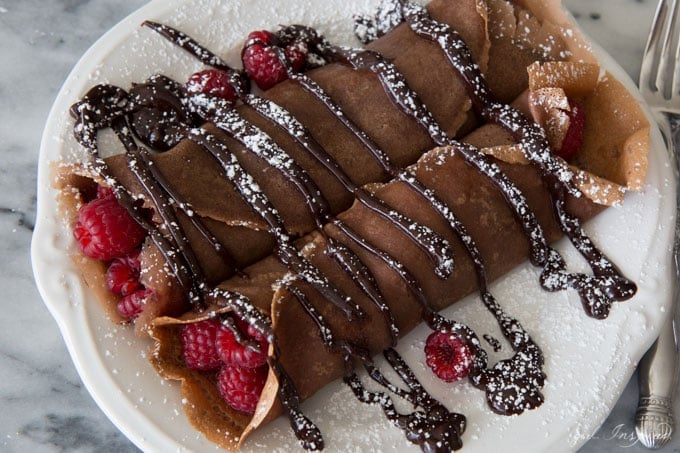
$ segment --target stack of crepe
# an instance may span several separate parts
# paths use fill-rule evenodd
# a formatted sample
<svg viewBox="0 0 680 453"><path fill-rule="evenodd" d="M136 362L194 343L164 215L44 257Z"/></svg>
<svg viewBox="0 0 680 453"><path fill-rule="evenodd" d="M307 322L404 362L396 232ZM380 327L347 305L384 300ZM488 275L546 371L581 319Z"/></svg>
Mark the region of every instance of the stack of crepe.
<svg viewBox="0 0 680 453"><path fill-rule="evenodd" d="M209 284L246 297L271 320L278 348L276 358L288 372L302 400L344 373L343 356L325 348L317 327L289 290L290 284L301 290L338 336L377 353L392 344L384 316L354 282L326 253L328 239L352 249L372 274L403 336L422 321L422 307L393 268L353 241L332 221L319 230L303 195L290 181L219 129L211 128L224 142L274 205L301 254L366 312L366 318L354 323L272 255L276 243L264 222L227 180L221 167L196 144L187 139L166 153L152 155L153 162L183 201L189 205L234 259L236 266L228 266L201 237L183 210L175 210ZM586 117L583 145L571 165L584 198L569 197L567 210L584 221L608 206L622 202L625 190L639 190L645 180L649 125L636 102L623 86L602 70L556 1L434 0L427 7L433 19L450 25L463 37L495 97L518 108L544 127L552 147L559 149L569 124L569 101L578 101ZM244 105L237 106L238 113L268 134L313 180L336 218L371 245L390 255L413 275L435 311L448 306L478 289L474 266L461 241L439 214L401 181L392 181L358 138L294 81L285 81L263 94L294 115L351 179L398 212L444 237L454 250L455 270L449 278L437 278L432 262L422 249L404 238L404 232L359 202L321 165L288 136ZM396 106L373 73L331 63L308 73L398 168L405 168L445 203L466 226L484 258L489 279L496 279L527 259L531 248L505 197L491 181L469 164L456 146L437 147L425 129ZM529 163L512 135L498 125L482 124L474 114L468 86L448 62L437 44L420 38L404 23L366 46L384 56L396 66L447 134L487 152L524 195L551 243L563 234L553 215L553 204L537 168ZM181 380L188 419L211 440L227 448L236 449L249 433L281 413L276 374L271 371L254 417L232 410L220 399L213 374L189 370L183 362L180 332L183 325L230 311L229 305L218 300L206 309L195 311L163 263L160 253L149 241L142 251L143 283L157 294L136 322L140 331L149 331L156 341L152 362L165 378ZM70 167L60 172L59 183L64 189L61 202L72 220L84 195L98 180L84 168ZM78 256L86 279L108 307L115 307L116 299L103 288L104 264ZM120 155L106 159L113 176L133 194L143 198L147 196Z"/></svg>

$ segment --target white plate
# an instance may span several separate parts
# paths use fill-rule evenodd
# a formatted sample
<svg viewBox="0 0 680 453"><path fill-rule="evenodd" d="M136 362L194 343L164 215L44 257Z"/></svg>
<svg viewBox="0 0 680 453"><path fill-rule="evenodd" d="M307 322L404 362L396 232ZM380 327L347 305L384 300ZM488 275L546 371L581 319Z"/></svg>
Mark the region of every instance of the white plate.
<svg viewBox="0 0 680 453"><path fill-rule="evenodd" d="M46 304L57 321L82 380L103 411L137 445L145 451L205 450L214 448L185 419L176 383L162 382L146 360L150 341L134 336L131 328L111 325L67 256L74 251L71 234L59 221L51 181L50 162L82 158L82 151L72 137L68 107L92 85L105 81L126 87L157 72L182 80L201 67L194 59L139 24L145 19L158 20L184 30L237 67L239 46L249 31L285 23L303 23L315 26L335 42L352 44L350 13L370 12L378 0L229 0L217 1L175 0L151 2L112 29L86 53L71 73L54 104L44 132L39 162L37 223L32 245L32 258L37 283ZM436 381L423 365L422 348L427 329L418 329L402 341L399 348L429 390L468 417L468 428L463 438L466 452L484 452L518 443L527 451L574 451L592 435L610 412L641 355L655 338L669 308L670 248L674 215L674 182L661 138L655 130L647 185L643 193L628 196L623 208L609 209L587 225L587 231L628 277L638 282L639 292L633 300L615 306L609 319L599 322L585 317L579 299L573 292L549 294L538 288L538 271L527 265L519 268L492 288L500 303L525 326L544 350L548 377L544 390L546 401L540 409L515 417L495 416L485 405L483 393L462 382L451 386ZM415 450L399 430L388 425L379 409L359 404L344 385L336 381L302 407L324 432L328 451ZM285 420L278 419L260 431L246 446L247 451L299 449ZM493 321L475 297L449 308L446 314L472 326L479 334L488 333L502 339ZM599 51L606 67L635 91L634 85L610 57ZM572 249L564 241L558 245L573 266L582 266Z"/></svg>

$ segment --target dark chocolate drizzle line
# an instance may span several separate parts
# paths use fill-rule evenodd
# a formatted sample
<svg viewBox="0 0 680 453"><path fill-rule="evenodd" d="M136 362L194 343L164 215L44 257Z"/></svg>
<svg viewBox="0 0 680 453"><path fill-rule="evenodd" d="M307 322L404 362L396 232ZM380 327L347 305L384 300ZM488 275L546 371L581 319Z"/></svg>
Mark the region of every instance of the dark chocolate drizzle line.
<svg viewBox="0 0 680 453"><path fill-rule="evenodd" d="M391 365L410 389L406 391L391 384L375 365L366 349L349 342L335 340L332 330L314 308L301 289L291 284L285 284L286 288L299 302L316 324L326 348L344 355L346 365L353 358L362 363L372 378L390 391L400 396L413 405L415 409L423 408L425 412L416 410L408 414L399 414L387 395L368 391L354 372L352 367L348 367L345 380L360 400L365 402L380 403L388 419L405 432L408 440L419 445L424 451L447 452L462 446L461 436L465 428L465 417L461 414L451 412L427 393L410 369L397 353L391 348L383 353Z"/></svg>
<svg viewBox="0 0 680 453"><path fill-rule="evenodd" d="M483 339L493 348L494 352L500 352L502 348L501 342L496 338L489 334L483 334Z"/></svg>
<svg viewBox="0 0 680 453"><path fill-rule="evenodd" d="M578 292L582 300L584 309L588 315L597 319L603 319L608 316L612 300L626 300L635 295L637 288L635 284L621 275L614 265L594 246L591 240L578 225L578 220L566 212L563 191L556 204L556 209L561 222L571 227L574 233L570 240L591 265L593 271L593 275L565 272L566 264L561 256L555 251L551 250L554 256L542 273L540 280L543 288L549 291L556 291L574 287Z"/></svg>
<svg viewBox="0 0 680 453"><path fill-rule="evenodd" d="M269 365L279 380L279 389L278 393L284 410L292 428L296 436L306 450L315 451L323 449L325 445L323 437L318 427L308 418L303 413L300 409L300 400L298 392L292 380L278 360L270 358ZM278 348L274 340L274 345L275 357L279 357Z"/></svg>
<svg viewBox="0 0 680 453"><path fill-rule="evenodd" d="M378 287L374 277L366 266L353 251L336 241L330 241L326 249L329 254L333 256L342 269L351 277L353 281L364 293L379 310L382 314L391 338L391 345L396 347L400 332L393 315L381 292Z"/></svg>
<svg viewBox="0 0 680 453"><path fill-rule="evenodd" d="M250 95L243 100L260 115L273 123L286 132L319 163L332 173L348 192L353 193L356 199L369 209L385 219L390 221L405 235L426 254L434 266L436 275L441 278L447 278L453 273L453 258L450 246L447 241L427 227L415 222L391 208L382 200L376 197L371 193L353 183L349 177L341 168L337 161L330 156L311 135L308 130L287 111L268 100ZM324 226L320 223L319 228Z"/></svg>
<svg viewBox="0 0 680 453"><path fill-rule="evenodd" d="M152 165L147 151L138 147L130 135L124 123L117 122L111 126L126 149L125 157L129 168L147 193L151 194L150 199L156 212L161 218L165 227L173 241L177 245L177 249L187 264L192 276L192 290L188 295L190 301L202 308L203 300L202 291L205 286L205 277L198 261L172 208L169 197L151 174L148 167Z"/></svg>
<svg viewBox="0 0 680 453"><path fill-rule="evenodd" d="M191 37L176 29L153 21L146 20L142 24L158 33L169 41L182 48L206 65L222 70L230 74L230 83L237 93L242 95L248 92L249 86L248 80L243 71L233 69L221 58L201 45Z"/></svg>
<svg viewBox="0 0 680 453"><path fill-rule="evenodd" d="M351 66L355 69L370 71L377 75L385 91L392 100L402 111L419 123L430 136L434 143L440 146L453 146L459 149L468 162L490 178L501 191L514 209L515 214L529 241L531 249L530 258L535 265L543 265L547 259L548 249L542 229L521 192L500 170L497 165L471 145L459 143L446 134L417 94L409 86L405 78L394 65L383 58L379 53L367 50L343 48L331 45L313 29L298 24L286 28L286 33L292 36L297 36L309 43L326 59ZM360 138L385 170L394 178L402 179L418 194L423 195L424 189L420 182L412 178L404 178L401 170L392 165L388 156L378 148L366 135ZM318 96L331 112L341 112L340 108L330 100L317 85L310 92ZM356 134L359 130L346 115L341 114L340 119L348 129Z"/></svg>
<svg viewBox="0 0 680 453"><path fill-rule="evenodd" d="M366 366L367 371L372 379L392 392L410 402L417 410L411 413L403 414L397 411L391 398L382 392L369 391L361 382L358 376L354 373L344 379L360 401L369 404L379 404L388 420L406 432L407 439L411 442L417 444L424 452L443 453L462 448L462 441L461 437L466 427L466 418L461 414L451 412L427 393L408 366L394 349L388 349L383 352L386 359L409 389L407 392L393 384L374 366Z"/></svg>
<svg viewBox="0 0 680 453"><path fill-rule="evenodd" d="M276 254L283 263L290 266L299 276L309 283L329 301L342 310L349 319L361 319L364 315L363 310L340 291L336 286L331 284L319 270L304 258L291 243L279 214L256 184L250 175L242 168L233 154L229 152L225 144L214 135L203 129L190 131L189 138L209 152L220 164L224 170L227 178L252 208L269 226L269 232L274 235L277 242ZM215 124L220 126L220 121Z"/></svg>
<svg viewBox="0 0 680 453"><path fill-rule="evenodd" d="M541 282L546 290L572 288L578 291L587 313L597 318L607 318L613 301L623 301L632 297L637 289L635 284L621 275L615 265L598 250L586 236L576 218L567 214L564 208L567 193L577 197L583 196L574 185L574 175L564 164L551 153L544 131L537 125L532 123L518 111L507 105L498 103L489 89L467 46L456 31L449 26L433 21L424 7L407 0L399 0L405 20L416 34L439 44L453 67L467 84L475 108L484 119L500 125L510 132L520 144L525 156L539 169L546 188L551 196L560 228L586 260L595 274L590 277L583 277L578 274L565 274L566 267L557 253L551 250L548 258L554 260L546 264ZM546 283L556 279L563 283L557 286L545 287Z"/></svg>

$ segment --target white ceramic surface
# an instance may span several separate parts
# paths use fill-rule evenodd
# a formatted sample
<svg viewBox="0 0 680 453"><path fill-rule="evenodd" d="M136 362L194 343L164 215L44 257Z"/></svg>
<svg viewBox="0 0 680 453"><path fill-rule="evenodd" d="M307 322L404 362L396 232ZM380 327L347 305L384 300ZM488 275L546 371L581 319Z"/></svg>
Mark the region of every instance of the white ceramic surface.
<svg viewBox="0 0 680 453"><path fill-rule="evenodd" d="M57 220L54 192L50 188L50 161L78 158L81 154L70 133L68 106L94 84L105 80L125 86L159 71L182 80L200 65L149 31L137 26L144 19L156 19L178 27L237 65L237 46L250 30L296 21L316 26L333 39L348 42L350 23L347 12L370 11L373 0L276 2L239 0L218 2L177 0L151 3L113 29L89 50L70 75L53 107L43 137L39 166L38 220L32 246L33 264L40 292L59 325L80 376L101 408L132 441L144 450L167 451L178 449L202 450L212 448L184 419L176 385L161 381L148 364L145 352L149 342L135 337L129 328L111 325L67 258L73 247L71 236ZM630 195L622 208L608 210L587 226L587 230L628 276L637 281L640 293L631 301L617 305L608 321L595 321L583 316L579 300L573 293L547 294L537 286L537 270L523 266L492 287L503 307L524 324L544 350L547 361L546 405L519 417L496 417L485 407L482 393L463 383L445 387L431 378L420 362L424 329L419 329L402 341L399 349L432 391L446 396L445 401L468 416L469 427L464 437L465 451L483 451L531 438L527 451L574 450L587 440L605 419L646 347L652 342L668 307L663 288L671 273L667 265L671 230L674 186L659 137L655 134L648 184L643 194ZM341 383L333 383L303 408L322 427L330 451L385 449L410 447L400 431L387 425L378 409L360 405ZM298 447L284 420L279 419L256 436L246 447L256 451L262 448L287 450ZM446 312L477 330L500 338L489 315L485 314L478 301L470 298ZM626 75L609 57L605 65L621 78ZM579 262L566 244L559 245L576 267Z"/></svg>

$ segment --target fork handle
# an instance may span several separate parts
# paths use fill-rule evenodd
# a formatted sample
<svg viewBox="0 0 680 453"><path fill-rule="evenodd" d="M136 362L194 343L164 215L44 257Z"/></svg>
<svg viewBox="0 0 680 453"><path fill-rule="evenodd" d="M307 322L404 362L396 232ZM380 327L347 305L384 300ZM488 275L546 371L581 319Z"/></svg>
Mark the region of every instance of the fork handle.
<svg viewBox="0 0 680 453"><path fill-rule="evenodd" d="M661 448L669 442L674 432L673 400L678 374L678 356L676 346L674 320L671 315L664 325L659 337L643 358L639 367L638 382L640 394L635 420L635 427L638 438L645 447L652 449Z"/></svg>
<svg viewBox="0 0 680 453"><path fill-rule="evenodd" d="M639 441L648 449L660 449L670 441L674 432L673 399L677 384L679 371L677 316L680 311L677 307L680 293L680 216L676 220L673 256L675 271L672 294L671 312L656 341L643 357L638 368L639 400L635 418L635 428ZM675 164L676 177L680 168L668 117L660 112L655 112L656 119L668 150L671 161ZM680 189L677 195L678 213L680 213Z"/></svg>

